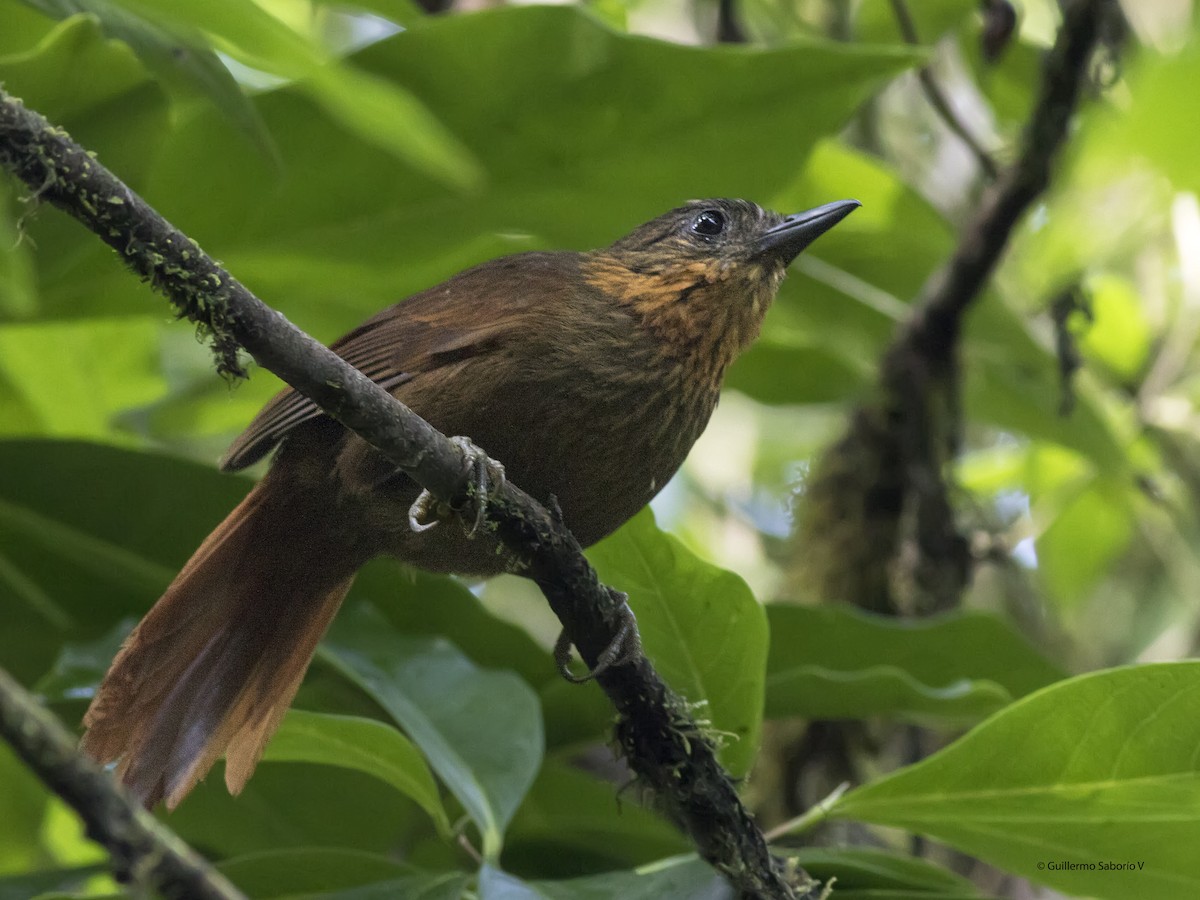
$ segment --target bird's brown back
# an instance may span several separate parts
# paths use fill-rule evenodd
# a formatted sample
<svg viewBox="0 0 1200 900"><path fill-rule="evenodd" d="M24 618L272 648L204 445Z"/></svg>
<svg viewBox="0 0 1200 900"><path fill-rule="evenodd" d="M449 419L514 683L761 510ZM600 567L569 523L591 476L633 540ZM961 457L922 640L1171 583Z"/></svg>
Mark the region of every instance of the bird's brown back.
<svg viewBox="0 0 1200 900"><path fill-rule="evenodd" d="M592 254L526 253L477 266L378 315L332 346L445 434L465 435L506 467L508 477L544 502L553 495L575 535L585 546L608 534L647 503L676 471L711 415L718 394L711 374L698 379L693 357L679 353L648 325L636 305L604 289L595 274L612 265ZM418 536L410 530L406 512L419 491L413 482L398 474L361 439L332 422L294 392L285 391L267 407L229 452L227 466L237 467L262 455L278 440L287 437L267 479L290 482L287 489L329 492L330 521L350 540L431 570L490 575L506 566L488 539L467 541L459 528L446 528Z"/></svg>

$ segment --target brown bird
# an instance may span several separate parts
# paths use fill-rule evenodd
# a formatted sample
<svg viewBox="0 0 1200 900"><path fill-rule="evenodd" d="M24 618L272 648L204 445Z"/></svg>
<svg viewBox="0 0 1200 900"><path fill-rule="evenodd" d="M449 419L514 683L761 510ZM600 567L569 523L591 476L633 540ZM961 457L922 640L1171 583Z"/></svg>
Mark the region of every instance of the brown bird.
<svg viewBox="0 0 1200 900"><path fill-rule="evenodd" d="M791 260L860 204L843 200L786 218L739 199L690 202L649 222L605 249L589 252L531 252L482 263L381 312L333 344L331 348L446 434L466 436L505 466L509 479L543 502L555 497L567 524L585 547L611 533L654 497L676 471L711 417L728 364L754 340ZM203 543L121 648L84 718L84 748L103 764L119 759L118 775L145 804L176 806L224 753L229 791L240 792L295 695L315 649L361 566L382 553L432 571L491 576L507 566L493 537L450 527L414 531L408 515L421 489L357 436L330 418L305 397L288 388L271 400L228 451L222 468L242 470L278 447L269 472Z"/></svg>

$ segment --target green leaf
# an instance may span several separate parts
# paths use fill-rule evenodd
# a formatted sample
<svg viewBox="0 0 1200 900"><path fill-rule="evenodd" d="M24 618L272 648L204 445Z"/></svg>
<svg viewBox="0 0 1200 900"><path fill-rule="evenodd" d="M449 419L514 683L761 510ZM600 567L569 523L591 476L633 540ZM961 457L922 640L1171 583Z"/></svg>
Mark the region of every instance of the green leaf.
<svg viewBox="0 0 1200 900"><path fill-rule="evenodd" d="M1008 707L935 756L841 797L831 814L924 833L1006 869L1069 893L1106 898L1179 898L1200 892L1200 861L1192 849L1200 839L1200 781L1196 749L1200 744L1200 663L1192 661L1114 669L1058 683ZM1102 867L1108 864L1134 863L1132 871ZM1068 870L1068 863L1084 864L1083 870Z"/></svg>
<svg viewBox="0 0 1200 900"><path fill-rule="evenodd" d="M124 617L143 614L204 537L246 493L247 480L220 475L212 469L163 457L86 443L27 440L0 441L0 606L5 610L5 627L0 630L0 657L18 676L32 682L46 673L66 638L90 640L109 630ZM46 622L78 631L47 630Z"/></svg>
<svg viewBox="0 0 1200 900"><path fill-rule="evenodd" d="M935 44L947 31L958 26L974 12L977 5L969 0L921 0L921 2L909 4L909 13L918 37L924 44ZM905 42L898 23L895 8L888 0L865 0L856 6L854 19L855 33L858 40L880 42Z"/></svg>
<svg viewBox="0 0 1200 900"><path fill-rule="evenodd" d="M645 651L668 684L692 704L703 704L695 713L699 720L710 720L712 728L733 738L719 752L724 765L737 777L747 772L757 752L761 727L764 668L768 638L765 612L739 576L703 561L672 536L657 529L652 511L646 509L608 538L588 550L588 556L604 582L628 594L630 605L637 617Z"/></svg>
<svg viewBox="0 0 1200 900"><path fill-rule="evenodd" d="M46 869L54 860L42 844L41 828L46 812L48 793L37 777L6 743L0 745L0 781L4 794L4 815L0 816L0 873L22 877L31 870ZM25 895L16 895L15 891L6 891L5 880L0 879L0 898L27 896L33 891L26 890ZM54 885L49 885L36 890L47 890Z"/></svg>
<svg viewBox="0 0 1200 900"><path fill-rule="evenodd" d="M1065 677L1065 673L1049 662L1005 623L992 615L970 612L956 613L920 620L899 620L842 607L772 604L767 607L771 635L766 684L766 714L771 717L797 716L831 719L878 715L968 721L987 716L1018 697Z"/></svg>
<svg viewBox="0 0 1200 900"><path fill-rule="evenodd" d="M608 900L617 896L623 900L661 900L665 898L728 897L729 887L709 866L691 855L664 860L636 871L620 871L559 881L525 881L486 864L480 872L478 893L480 900Z"/></svg>
<svg viewBox="0 0 1200 900"><path fill-rule="evenodd" d="M433 177L459 187L476 186L481 176L475 163L450 132L401 84L373 77L333 58L322 48L256 4L235 0L210 0L203 4L180 4L166 0L121 0L122 4L143 17L177 29L181 25L213 36L217 46L244 64L297 82L297 88L321 104L329 116L369 143L412 164Z"/></svg>
<svg viewBox="0 0 1200 900"><path fill-rule="evenodd" d="M4 72L8 90L21 92L25 101L54 122L72 119L118 99L127 99L127 94L148 82L148 73L129 48L105 39L94 17L74 14L39 38L38 46L0 58L0 71ZM70 79L65 79L52 66L69 60L73 68Z"/></svg>
<svg viewBox="0 0 1200 900"><path fill-rule="evenodd" d="M263 852L319 847L387 855L423 834L436 840L428 814L407 798L381 786L379 779L354 769L302 763L260 766L242 792L235 798L226 789L220 763L164 821L180 837L213 858L234 857Z"/></svg>
<svg viewBox="0 0 1200 900"><path fill-rule="evenodd" d="M485 858L496 859L502 844L504 830L540 768L543 750L543 729L536 694L513 673L480 670L447 641L404 638L377 615L364 608L350 608L338 616L324 645L323 656L376 700L392 716L424 754L432 768L461 803L480 830Z"/></svg>
<svg viewBox="0 0 1200 900"><path fill-rule="evenodd" d="M277 298L290 318L328 339L386 305L492 255L542 246L585 247L609 243L641 222L694 196L741 195L763 200L783 184L818 137L835 133L869 93L917 58L907 50L856 47L817 40L775 50L685 47L612 32L578 8L534 6L431 19L354 55L353 64L374 77L406 88L462 141L487 172L487 183L469 197L448 191L419 170L410 170L315 106L300 86L289 86L255 99L285 158L277 174L213 115L202 113L181 122L147 195L266 298ZM805 115L780 118L778 110L793 103L797 90L805 91ZM123 302L107 284L99 289L107 303ZM196 172L212 172L202 192L195 191ZM220 209L244 209L249 214L232 219ZM488 84L488 91L462 91L465 84ZM571 53L545 53L548 46L573 48Z"/></svg>
<svg viewBox="0 0 1200 900"><path fill-rule="evenodd" d="M848 900L882 900L935 899L948 900L952 898L980 896L972 882L924 859L873 849L802 847L787 854L815 878L824 882L836 877L834 896Z"/></svg>
<svg viewBox="0 0 1200 900"><path fill-rule="evenodd" d="M413 867L383 855L350 850L314 846L292 849L267 851L243 855L218 863L218 869L249 897L260 900L352 888L414 874Z"/></svg>
<svg viewBox="0 0 1200 900"><path fill-rule="evenodd" d="M21 236L16 205L12 201L16 195L16 186L6 179L0 182L0 321L7 319L20 319L32 316L37 311L37 285L34 277L35 263L31 247ZM9 422L12 416L8 407L16 398L0 403L0 428L10 428Z"/></svg>
<svg viewBox="0 0 1200 900"><path fill-rule="evenodd" d="M121 423L121 414L162 398L167 388L161 375L158 341L160 319L148 317L111 320L89 319L71 321L0 325L0 377L18 397L24 409L37 417L36 432L48 436L128 442L133 437ZM6 410L0 410L0 435L30 430L27 422L9 420Z"/></svg>
<svg viewBox="0 0 1200 900"><path fill-rule="evenodd" d="M1137 288L1132 282L1113 274L1102 274L1088 280L1087 287L1091 315L1089 322L1081 328L1082 334L1078 337L1080 348L1087 358L1106 367L1117 377L1133 383L1148 359L1151 351L1152 329Z"/></svg>
<svg viewBox="0 0 1200 900"><path fill-rule="evenodd" d="M262 759L275 762L309 762L355 769L380 779L416 801L431 817L444 837L450 834L450 825L433 777L417 748L393 727L368 719L291 710L287 714L280 728L268 744Z"/></svg>
<svg viewBox="0 0 1200 900"><path fill-rule="evenodd" d="M557 678L545 682L539 690L546 726L547 749L555 750L570 749L610 738L615 720L615 712L610 701L595 682L579 685Z"/></svg>
<svg viewBox="0 0 1200 900"><path fill-rule="evenodd" d="M165 96L127 45L107 39L92 16L77 15L43 32L45 20L39 16L29 23L21 15L23 37L37 40L37 45L0 57L0 79L8 91L60 127L65 127L78 142L97 154L135 188L166 133L168 110ZM48 234L107 260L111 252L91 235L80 231L78 224L56 214L30 229L38 249L39 265L51 270L79 264L78 249L67 258L57 257L42 239ZM5 9L6 27L10 11Z"/></svg>
<svg viewBox="0 0 1200 900"><path fill-rule="evenodd" d="M1119 106L1098 108L1089 119L1085 136L1094 173L1107 181L1129 175L1128 160L1147 161L1171 180L1179 190L1200 190L1200 166L1179 124L1188 113L1187 92L1200 76L1200 44L1193 39L1176 54L1146 52L1136 55L1129 65L1124 82L1129 92L1127 101ZM1126 167L1119 167L1119 160L1126 160Z"/></svg>
<svg viewBox="0 0 1200 900"><path fill-rule="evenodd" d="M417 22L426 15L423 9L413 0L351 0L347 2L340 0L314 0L315 4L344 12L348 10L361 10L375 15L400 25L407 25Z"/></svg>
<svg viewBox="0 0 1200 900"><path fill-rule="evenodd" d="M620 785L599 779L565 763L547 761L508 830L504 855L505 868L516 873L536 873L542 877L562 877L644 865L662 857L687 851L688 844L679 831L666 822L661 815L636 805L633 798L620 793Z"/></svg>
<svg viewBox="0 0 1200 900"><path fill-rule="evenodd" d="M446 638L479 665L486 668L514 670L534 687L550 682L560 682L551 655L520 628L493 615L463 583L447 576L430 574L389 560L378 560L363 568L355 582L354 595L368 599L396 630L407 636L440 636Z"/></svg>
<svg viewBox="0 0 1200 900"><path fill-rule="evenodd" d="M463 188L477 188L484 176L469 153L416 98L393 82L344 66L335 67L327 65L312 71L300 87L325 108L332 119L352 132L363 136L369 143L408 161L447 183Z"/></svg>
<svg viewBox="0 0 1200 900"><path fill-rule="evenodd" d="M1135 523L1132 501L1133 485L1105 476L1099 476L1084 484L1075 496L1062 506L1036 543L1040 564L1039 575L1050 596L1066 608L1079 602L1109 570L1134 533Z"/></svg>
<svg viewBox="0 0 1200 900"><path fill-rule="evenodd" d="M293 900L394 900L399 897L408 900L459 900L464 897L473 897L468 891L470 876L462 873L448 872L436 874L422 874L339 891L327 894L314 894L302 895Z"/></svg>
<svg viewBox="0 0 1200 900"><path fill-rule="evenodd" d="M85 895L74 891L82 891L96 877L109 871L108 866L101 864L47 869L43 868L29 874L6 876L0 875L0 900L40 900L44 897L77 897ZM86 896L96 896L94 887L86 892Z"/></svg>
<svg viewBox="0 0 1200 900"><path fill-rule="evenodd" d="M93 16L106 34L129 45L139 58L174 94L184 99L194 96L204 96L246 135L270 158L275 158L277 151L257 111L230 72L195 29L158 24L137 15L108 0L24 0L48 16L63 19L85 12Z"/></svg>

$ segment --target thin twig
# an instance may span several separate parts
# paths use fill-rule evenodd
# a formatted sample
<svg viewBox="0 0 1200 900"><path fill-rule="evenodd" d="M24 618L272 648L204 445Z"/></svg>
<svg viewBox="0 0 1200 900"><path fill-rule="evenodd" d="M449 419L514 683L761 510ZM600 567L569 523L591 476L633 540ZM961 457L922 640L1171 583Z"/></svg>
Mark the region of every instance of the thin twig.
<svg viewBox="0 0 1200 900"><path fill-rule="evenodd" d="M984 175L990 180L994 180L1000 172L996 162L958 115L942 88L931 66L927 65L918 69L917 76L927 100L946 125L962 142L976 159ZM920 39L905 0L890 0L903 40L912 45L920 45Z"/></svg>
<svg viewBox="0 0 1200 900"><path fill-rule="evenodd" d="M850 782L844 781L838 785L823 799L803 813L783 823L765 833L767 841L772 843L784 837L800 835L810 830L825 820L829 812L846 791L851 787Z"/></svg>
<svg viewBox="0 0 1200 900"><path fill-rule="evenodd" d="M239 373L238 346L360 436L432 494L472 518L478 509L469 489L471 469L457 445L369 379L262 302L69 137L0 89L0 164L18 176L38 197L70 213L116 250L126 264L169 298L179 312L211 333L221 370ZM685 702L665 685L642 653L628 663L611 667L596 678L618 711L617 736L635 773L654 793L667 814L689 832L701 855L722 872L745 897L791 898L795 895L727 775L717 762L714 747L692 719ZM508 549L525 564L524 573L538 584L586 663L594 668L625 622L622 596L602 585L572 534L539 503L508 481L487 498L486 517Z"/></svg>
<svg viewBox="0 0 1200 900"><path fill-rule="evenodd" d="M0 737L4 738L48 786L81 814L89 836L109 851L112 869L120 881L159 891L163 896L185 900L246 900L243 894L115 783L111 776L77 750L76 742L56 718L5 671L0 668Z"/></svg>

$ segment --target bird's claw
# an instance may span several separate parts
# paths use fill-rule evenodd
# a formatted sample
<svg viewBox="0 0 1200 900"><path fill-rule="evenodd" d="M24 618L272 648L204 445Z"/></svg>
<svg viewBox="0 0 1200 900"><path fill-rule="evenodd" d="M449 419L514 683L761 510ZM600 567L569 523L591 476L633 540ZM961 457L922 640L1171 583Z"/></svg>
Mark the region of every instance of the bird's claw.
<svg viewBox="0 0 1200 900"><path fill-rule="evenodd" d="M503 465L487 456L485 452L465 436L455 436L450 439L464 455L473 476L468 489L475 501L475 517L470 527L465 529L468 538L474 537L485 521L488 500L494 487L504 484L506 477ZM440 504L428 490L423 489L411 506L409 512L409 524L412 531L419 533L435 528L450 512L458 511L447 506L443 509L439 509Z"/></svg>
<svg viewBox="0 0 1200 900"><path fill-rule="evenodd" d="M436 512L437 501L427 489L423 489L409 509L408 518L410 529L416 533L426 532L436 527L440 522L440 517Z"/></svg>
<svg viewBox="0 0 1200 900"><path fill-rule="evenodd" d="M609 588L610 593L620 600L621 625L615 637L600 654L594 667L582 675L577 675L570 670L572 643L565 628L561 631L554 648L554 657L559 671L563 678L572 683L580 684L596 678L612 668L621 666L634 660L643 653L635 616L628 604L628 595Z"/></svg>

